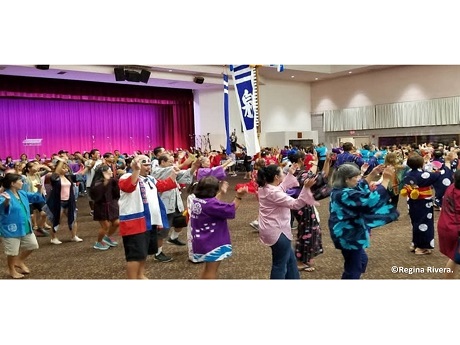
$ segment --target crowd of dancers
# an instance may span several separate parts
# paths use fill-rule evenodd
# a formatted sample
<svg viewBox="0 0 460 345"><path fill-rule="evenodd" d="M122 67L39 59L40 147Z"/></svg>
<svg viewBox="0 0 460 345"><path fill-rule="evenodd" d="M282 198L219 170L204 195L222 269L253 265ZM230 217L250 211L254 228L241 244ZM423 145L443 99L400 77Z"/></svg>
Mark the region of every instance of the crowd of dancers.
<svg viewBox="0 0 460 345"><path fill-rule="evenodd" d="M106 251L122 242L126 263L126 277L132 279L146 279L145 267L148 256L164 264L173 260L163 249L164 242L187 248L189 261L203 264L199 279L217 279L220 265L233 251L228 220L237 217L238 209L248 194L256 195L259 210L249 225L258 232L261 242L272 251L270 279L299 279L302 271L315 271L315 258L323 253L321 223L317 207L320 200L329 199L328 229L335 248L341 251L344 262L342 279L359 279L368 267L366 249L370 244L370 231L398 219L398 204L400 196L406 199L412 227L412 243L407 247L416 255L430 255L435 247L435 234L437 229L440 252L448 257L446 277L454 278L457 266L454 261L460 223L455 215L460 211L460 202L454 195L460 187L460 174L457 170L459 148L455 142L448 145L441 144L403 145L377 148L373 145L364 145L359 148L347 141L329 150L323 143L306 147L263 148L254 158L247 155L243 146L235 147L230 155L217 151L156 148L149 152L128 155L117 150L101 154L97 148L84 153L61 150L48 159L39 155L30 160L24 153L17 161L8 156L4 162L0 159L1 188L0 201L0 234L7 260L8 275L19 280L31 272L25 260L38 246L37 237L48 237L52 245L62 244L62 226L69 229L68 240L77 243L85 242L78 235L77 197L87 197L92 218L100 224L96 242L92 244L93 250ZM246 182L236 184L233 201L228 202L229 184L227 180L236 174L235 165L241 163ZM437 228L435 227L433 212L440 211ZM179 237L185 228L187 241L181 241Z"/></svg>

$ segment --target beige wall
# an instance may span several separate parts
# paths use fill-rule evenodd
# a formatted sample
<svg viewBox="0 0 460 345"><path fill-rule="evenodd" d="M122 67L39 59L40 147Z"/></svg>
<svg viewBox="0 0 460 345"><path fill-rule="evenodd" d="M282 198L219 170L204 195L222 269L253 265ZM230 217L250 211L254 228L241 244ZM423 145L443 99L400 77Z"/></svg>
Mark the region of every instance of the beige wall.
<svg viewBox="0 0 460 345"><path fill-rule="evenodd" d="M394 67L361 75L350 76L329 81L316 82L311 84L311 95L312 113L320 113L326 110L331 110L400 102L460 96L460 65L433 65L431 66L412 66ZM431 127L416 127L370 130L356 131L353 136L368 136L371 142L377 144L379 137L384 136L441 134L460 134L460 126L433 126ZM340 137L350 136L350 132L330 132L325 134L325 142L331 145L337 144Z"/></svg>
<svg viewBox="0 0 460 345"><path fill-rule="evenodd" d="M460 95L460 65L435 65L433 66L412 66L396 67L364 74L317 82L311 84L311 113L318 113L328 110L340 109L382 104L437 98L456 96Z"/></svg>

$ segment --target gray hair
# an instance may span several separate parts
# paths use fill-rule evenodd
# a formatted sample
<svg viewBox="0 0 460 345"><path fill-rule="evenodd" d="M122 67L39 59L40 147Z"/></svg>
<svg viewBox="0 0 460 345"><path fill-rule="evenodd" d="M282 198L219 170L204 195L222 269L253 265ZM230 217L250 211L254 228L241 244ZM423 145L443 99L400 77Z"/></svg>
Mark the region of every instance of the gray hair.
<svg viewBox="0 0 460 345"><path fill-rule="evenodd" d="M354 163L350 162L346 162L346 163L341 164L334 172L332 176L332 187L335 188L345 188L348 186L346 182L347 179L357 176L361 174L361 171L359 167Z"/></svg>

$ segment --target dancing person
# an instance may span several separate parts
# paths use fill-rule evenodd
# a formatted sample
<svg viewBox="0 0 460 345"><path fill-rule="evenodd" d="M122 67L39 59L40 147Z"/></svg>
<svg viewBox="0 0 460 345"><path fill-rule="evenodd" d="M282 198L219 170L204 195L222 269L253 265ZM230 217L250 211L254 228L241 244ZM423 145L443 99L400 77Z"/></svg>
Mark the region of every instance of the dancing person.
<svg viewBox="0 0 460 345"><path fill-rule="evenodd" d="M330 206L329 227L332 240L336 249L340 249L344 260L344 270L341 279L360 279L362 273L366 272L368 257L365 248L370 246L370 229L384 225L396 219L399 215L395 207L389 203L389 195L387 188L394 175L394 167L390 166L386 168L382 165L376 167L366 178L362 179L360 168L354 163L347 162L340 165L332 176L332 189L330 197ZM381 183L370 186L371 182L377 179L381 172L383 176Z"/></svg>
<svg viewBox="0 0 460 345"><path fill-rule="evenodd" d="M103 164L96 169L90 189L91 198L94 202L94 212L93 219L99 222L100 226L98 233L97 240L93 247L95 249L104 251L109 249L111 247L116 247L119 243L114 239L114 235L117 233L119 226L119 208L118 201L120 197L120 191L117 178L115 178L111 167Z"/></svg>
<svg viewBox="0 0 460 345"><path fill-rule="evenodd" d="M193 263L199 263L199 261L195 258L193 254L192 237L190 218L192 204L196 196L195 196L194 192L197 182L194 182L188 186L187 191L188 195L186 201L186 210L185 214L187 219L187 228L186 233L188 253L188 260Z"/></svg>
<svg viewBox="0 0 460 345"><path fill-rule="evenodd" d="M7 173L2 179L1 183L2 187L2 191L0 195L0 233L2 240L5 254L7 258L8 273L14 279L19 279L24 278L24 274L30 274L30 269L25 265L25 261L33 251L39 248L37 240L32 227L29 203L42 203L45 201L41 191L42 185L35 194L22 190L23 184L21 175L13 173Z"/></svg>
<svg viewBox="0 0 460 345"><path fill-rule="evenodd" d="M153 255L157 254L158 247L157 240L157 234L158 228L169 227L165 207L159 196L158 192L163 192L177 187L176 180L177 173L173 169L168 178L164 180L157 180L150 176L151 166L151 161L149 157L145 155L136 155L131 162L132 173L126 173L121 176L119 180L120 194L119 204L120 216L119 215L120 223L119 232L122 237L125 255L125 259L127 263L126 269L127 279L148 279L145 275L145 264L148 255Z"/></svg>
<svg viewBox="0 0 460 345"><path fill-rule="evenodd" d="M221 261L232 255L232 248L230 234L227 219L234 219L236 212L241 203L242 198L247 192L247 187L243 187L237 190L235 197L232 203L228 203L220 200L217 196L219 192L227 192L220 189L220 182L216 177L208 176L199 180L193 191L194 197L191 201L190 223L192 240L193 256L196 262L204 262L205 264L200 275L200 279L217 279L218 275L218 271Z"/></svg>
<svg viewBox="0 0 460 345"><path fill-rule="evenodd" d="M83 181L82 175L87 168L80 174L72 174L66 160L62 158L57 158L55 170L51 175L50 178L51 189L46 203L45 210L49 219L52 221L52 228L50 232L50 240L51 244L58 245L62 243L57 237L56 233L59 229L62 216L67 217L67 224L71 234L70 242L81 242L84 240L77 236L77 209L75 193L75 183Z"/></svg>
<svg viewBox="0 0 460 345"><path fill-rule="evenodd" d="M433 215L434 209L433 204L433 184L443 177L439 172L430 172L423 170L425 159L420 155L416 153L412 153L407 160L407 165L410 169L405 175L403 179L404 186L401 191L402 195L408 197L407 201L409 209L409 215L411 220L412 230L412 242L410 248L411 251L418 255L424 255L431 254L434 247L434 219ZM426 160L430 160L428 154Z"/></svg>
<svg viewBox="0 0 460 345"><path fill-rule="evenodd" d="M433 160L431 163L434 171L438 170L442 177L432 184L435 192L434 201L434 210L440 210L442 207L442 203L443 197L448 187L452 184L454 180L453 175L455 170L452 163L455 160L456 154L450 150L445 157L441 157L441 159Z"/></svg>
<svg viewBox="0 0 460 345"><path fill-rule="evenodd" d="M237 140L236 129L234 129L231 134L230 137L230 148L232 153L235 153L237 150Z"/></svg>
<svg viewBox="0 0 460 345"><path fill-rule="evenodd" d="M298 182L294 174L298 167L296 163L290 167L287 175L284 174L280 166L275 164L271 164L258 170L257 182L258 186L259 212L259 236L262 242L271 248L272 254L272 263L270 279L300 279L299 271L297 267L297 261L291 243L293 238L290 225L291 217L291 209L299 209L307 204L312 205L320 205L314 199L310 189L317 179L306 178L297 200L287 195L286 190L291 187L298 186Z"/></svg>
<svg viewBox="0 0 460 345"><path fill-rule="evenodd" d="M193 182L194 173L201 163L192 156L188 157L183 163L187 166L192 165L185 170L179 169L179 167L174 165L174 156L164 153L158 159L159 165L151 171L151 175L158 180L166 179L170 175L172 170L176 170L176 188L165 191L160 193L160 197L166 208L169 227L164 227L158 231L158 251L154 257L155 260L165 263L174 260L171 256L166 255L163 251L163 244L165 240L169 244L180 246L187 245L179 239L180 234L185 226L185 217L182 215L185 209L182 198L180 184L189 185ZM170 231L173 227L174 229Z"/></svg>
<svg viewBox="0 0 460 345"><path fill-rule="evenodd" d="M202 177L213 176L219 180L223 180L227 177L226 170L231 166L235 164L235 162L231 160L228 160L223 164L211 167L211 162L210 158L205 156L201 156L199 160L201 164L200 168L198 168L197 173L197 180L199 181Z"/></svg>
<svg viewBox="0 0 460 345"><path fill-rule="evenodd" d="M315 206L308 204L297 210L291 210L292 215L298 223L295 247L295 254L298 261L298 267L300 271L304 271L311 272L315 270L314 263L314 258L323 253L322 236L320 225L319 213ZM320 190L328 185L328 177L330 166L330 155L326 155L326 159L323 163L323 170L317 174L317 170L319 162L318 159L310 163L310 169L305 166L305 153L301 151L296 152L288 155L288 159L293 163L297 163L299 168L294 174L299 182L299 185L303 185L305 179L316 177L316 181L310 190ZM297 187L289 190L288 194L295 198L297 198L301 188ZM322 199L328 196L317 193L314 200Z"/></svg>
<svg viewBox="0 0 460 345"><path fill-rule="evenodd" d="M460 233L460 169L454 172L454 183L449 186L445 192L443 198L443 207L441 208L437 226L439 245L440 252L448 258L446 265L446 270L444 278L449 279L453 279L457 271L458 264L454 263L454 256L457 249Z"/></svg>
<svg viewBox="0 0 460 345"><path fill-rule="evenodd" d="M252 160L252 156L251 156L247 154L247 151L244 147L243 152L243 165L245 172L244 179L252 180L251 179L251 173L253 169Z"/></svg>
<svg viewBox="0 0 460 345"><path fill-rule="evenodd" d="M265 166L265 160L261 158L257 158L254 164L254 167L251 173L251 179L249 182L245 183L237 183L235 189L246 186L248 190L248 193L256 195L255 196L257 200L257 192L258 188L257 181L257 173L260 168ZM257 231L259 230L258 225L258 220L257 218L252 221L249 224L253 229Z"/></svg>
<svg viewBox="0 0 460 345"><path fill-rule="evenodd" d="M86 159L84 164L86 173L86 188L90 210L90 215L93 216L94 210L94 202L91 198L90 190L93 178L95 174L95 171L98 166L103 163L99 149L92 149L89 153L89 159Z"/></svg>
<svg viewBox="0 0 460 345"><path fill-rule="evenodd" d="M39 188L43 192L42 185L42 178L46 175L51 172L51 168L37 161L31 161L26 164L24 171L25 171L25 182L23 185L23 189L29 192L34 193L38 192ZM34 232L36 237L40 237L49 236L49 232L45 228L46 220L47 218L46 213L43 208L45 205L45 201L38 203L31 203L30 208L31 218Z"/></svg>
<svg viewBox="0 0 460 345"><path fill-rule="evenodd" d="M392 180L388 186L388 191L390 194L390 202L396 209L398 206L399 199L400 191L403 186L403 180L404 176L409 169L407 166L401 164L399 160L396 152L389 152L385 157L384 161L384 165L387 166L392 165L395 169L395 173Z"/></svg>

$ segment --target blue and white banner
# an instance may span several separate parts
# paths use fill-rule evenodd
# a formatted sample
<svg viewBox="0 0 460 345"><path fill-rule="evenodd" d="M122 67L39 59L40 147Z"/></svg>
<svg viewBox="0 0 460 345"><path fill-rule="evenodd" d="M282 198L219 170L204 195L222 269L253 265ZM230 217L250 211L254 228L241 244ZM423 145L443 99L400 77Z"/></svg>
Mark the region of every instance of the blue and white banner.
<svg viewBox="0 0 460 345"><path fill-rule="evenodd" d="M227 74L223 74L224 95L224 118L225 122L226 138L226 154L230 154L231 152L230 134L229 127L229 103L228 82L228 76Z"/></svg>
<svg viewBox="0 0 460 345"><path fill-rule="evenodd" d="M284 65L279 65L271 64L268 66L272 67L276 67L278 72L283 72L284 70Z"/></svg>
<svg viewBox="0 0 460 345"><path fill-rule="evenodd" d="M248 65L231 65L230 68L233 78L237 100L239 107L245 142L248 155L253 156L259 152L260 152L260 146L257 134L257 126L256 128L258 114L257 109L257 104L254 98L254 90L255 76L252 68Z"/></svg>

